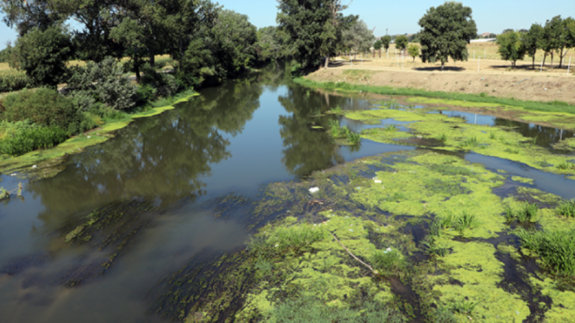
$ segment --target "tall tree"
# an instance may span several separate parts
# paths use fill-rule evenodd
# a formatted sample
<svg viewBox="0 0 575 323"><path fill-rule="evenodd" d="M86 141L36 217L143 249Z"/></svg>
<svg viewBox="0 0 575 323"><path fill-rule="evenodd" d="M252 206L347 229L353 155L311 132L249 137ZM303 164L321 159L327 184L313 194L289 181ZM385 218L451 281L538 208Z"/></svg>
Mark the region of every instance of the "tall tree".
<svg viewBox="0 0 575 323"><path fill-rule="evenodd" d="M400 36L396 37L395 42L396 48L403 52L406 49L409 42L408 38L404 35L398 35Z"/></svg>
<svg viewBox="0 0 575 323"><path fill-rule="evenodd" d="M538 49L541 48L541 40L543 36L544 31L542 26L538 24L533 24L523 38L524 40L524 45L527 55L532 58L532 68L535 69L535 57Z"/></svg>
<svg viewBox="0 0 575 323"><path fill-rule="evenodd" d="M343 32L343 41L346 47L353 49L356 56L358 52L362 52L370 49L374 39L373 35L372 30L368 29L366 23L361 20L353 24L351 28Z"/></svg>
<svg viewBox="0 0 575 323"><path fill-rule="evenodd" d="M561 16L556 16L551 19L546 21L544 28L543 38L541 42L542 48L545 52L544 60L543 64L545 63L545 59L547 55L551 55L551 66L553 66L554 52L560 48L560 39L563 32L563 26Z"/></svg>
<svg viewBox="0 0 575 323"><path fill-rule="evenodd" d="M72 54L70 35L67 30L60 26L53 26L43 30L36 28L28 31L28 33L17 40L15 46L12 50L11 67L26 71L26 73L36 85L44 85L56 87L59 82L63 81L63 77L67 71L66 65Z"/></svg>
<svg viewBox="0 0 575 323"><path fill-rule="evenodd" d="M391 41L391 36L387 35L381 38L382 45L385 49L387 51L389 49Z"/></svg>
<svg viewBox="0 0 575 323"><path fill-rule="evenodd" d="M512 69L516 66L516 61L524 58L526 50L522 37L523 38L525 34L519 32L513 31L509 31L498 36L496 42L499 47L498 52L502 59L511 61Z"/></svg>
<svg viewBox="0 0 575 323"><path fill-rule="evenodd" d="M450 56L455 61L459 60L463 61L468 59L467 45L470 41L477 33L476 23L472 18L472 9L456 2L448 2L437 7L430 8L424 16L420 19L419 24L422 28L421 35L421 49L423 62L433 62L440 61L442 71Z"/></svg>
<svg viewBox="0 0 575 323"><path fill-rule="evenodd" d="M571 48L575 47L575 40L572 36L570 31L575 25L575 19L569 17L561 21L561 26L560 31L558 34L558 47L557 52L560 58L560 62L559 67L562 67L563 60L566 55Z"/></svg>
<svg viewBox="0 0 575 323"><path fill-rule="evenodd" d="M347 7L342 5L340 0L279 0L277 20L280 30L284 31L289 37L289 46L294 58L305 68L316 67L320 65L322 58L334 53L338 47L342 31L349 27L358 17L352 16L344 16L341 11Z"/></svg>
<svg viewBox="0 0 575 323"><path fill-rule="evenodd" d="M10 28L15 28L19 35L22 36L34 29L38 29L43 31L50 27L62 22L66 20L67 16L62 14L58 7L61 4L59 0L0 0L0 10L4 15L3 20Z"/></svg>

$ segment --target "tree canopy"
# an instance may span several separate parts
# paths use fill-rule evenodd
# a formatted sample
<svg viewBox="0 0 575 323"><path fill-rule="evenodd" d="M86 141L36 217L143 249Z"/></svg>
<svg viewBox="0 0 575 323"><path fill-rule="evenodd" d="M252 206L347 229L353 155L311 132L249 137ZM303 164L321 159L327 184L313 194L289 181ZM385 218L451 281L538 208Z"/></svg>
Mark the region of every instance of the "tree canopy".
<svg viewBox="0 0 575 323"><path fill-rule="evenodd" d="M409 42L408 38L404 35L398 35L400 36L396 37L395 42L396 48L402 51L403 51L406 49Z"/></svg>
<svg viewBox="0 0 575 323"><path fill-rule="evenodd" d="M344 47L352 49L355 53L359 53L370 49L373 43L374 37L372 31L368 29L367 24L361 20L356 22L348 29L343 32L343 41Z"/></svg>
<svg viewBox="0 0 575 323"><path fill-rule="evenodd" d="M356 16L343 16L342 11L347 7L341 4L341 0L278 0L278 9L277 20L280 30L286 34L288 38L288 47L290 52L296 61L300 63L303 68L315 67L319 66L323 58L335 53L342 39L342 32L358 19Z"/></svg>
<svg viewBox="0 0 575 323"><path fill-rule="evenodd" d="M450 56L455 61L459 60L462 61L468 59L467 45L470 41L477 33L476 23L472 18L472 9L464 6L460 3L454 2L447 2L442 5L430 8L424 16L420 19L419 24L422 28L421 33L421 42L422 61L433 63L440 60L442 71Z"/></svg>
<svg viewBox="0 0 575 323"><path fill-rule="evenodd" d="M391 36L387 35L381 38L382 46L387 50L389 49L391 41Z"/></svg>
<svg viewBox="0 0 575 323"><path fill-rule="evenodd" d="M516 61L523 59L526 53L526 48L523 39L525 36L525 34L515 31L509 31L497 36L496 42L499 47L498 52L502 59L511 61L512 67L513 69L516 65Z"/></svg>

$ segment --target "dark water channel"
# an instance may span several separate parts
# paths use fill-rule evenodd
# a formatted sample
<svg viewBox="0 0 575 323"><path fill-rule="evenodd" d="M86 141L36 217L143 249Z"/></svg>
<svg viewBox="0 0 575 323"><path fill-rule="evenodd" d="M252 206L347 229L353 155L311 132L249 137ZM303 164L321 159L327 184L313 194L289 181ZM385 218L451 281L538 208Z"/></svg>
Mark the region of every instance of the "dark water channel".
<svg viewBox="0 0 575 323"><path fill-rule="evenodd" d="M316 127L327 129L329 119L337 116L316 116L339 105L342 109L371 108L368 101L356 98L315 93L291 83L284 76L283 69L269 69L258 75L201 91L201 96L159 116L140 119L118 133L117 137L71 158L65 170L54 178L33 182L24 181L23 199L13 199L0 203L0 322L163 322L160 318L149 314L145 299L146 293L165 276L179 269L201 251L219 252L243 247L249 233L243 225L233 220L224 221L213 217L206 203L234 192L246 196L255 196L265 184L276 181L300 180L314 171L324 169L361 157L399 150L411 150L415 147L381 144L364 140L359 147L337 146L328 133ZM99 263L109 255L105 248L101 250L90 245L70 246L62 239L63 228L96 209L119 203L145 203L155 211L143 211L136 236L131 240L111 269L75 288L65 287L62 283L66 277L91 270L94 263ZM536 179L535 186L565 197L572 197L564 191L575 192L574 182L567 180L558 181L558 176L531 170L479 155L466 155L470 161L483 163L495 169L505 169L512 173ZM20 180L3 175L2 186L12 190ZM357 131L367 127L348 120L341 121ZM399 123L383 120L382 124Z"/></svg>

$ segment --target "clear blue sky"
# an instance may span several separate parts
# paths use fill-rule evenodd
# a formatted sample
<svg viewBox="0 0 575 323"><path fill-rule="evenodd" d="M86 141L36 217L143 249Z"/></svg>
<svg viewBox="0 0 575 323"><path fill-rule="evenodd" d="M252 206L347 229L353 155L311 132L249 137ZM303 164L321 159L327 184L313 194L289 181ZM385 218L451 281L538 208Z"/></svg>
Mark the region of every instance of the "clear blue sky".
<svg viewBox="0 0 575 323"><path fill-rule="evenodd" d="M532 23L543 23L547 20L557 15L575 17L575 0L461 0L463 4L473 9L473 17L477 24L479 33L489 32L498 33L508 28L519 29L528 29ZM416 33L420 29L417 23L429 7L441 5L445 0L407 0L403 1L361 0L354 0L346 13L359 15L367 24L371 28L376 27L375 36L385 35L387 27L390 34ZM219 0L218 2L226 8L248 15L252 23L258 27L264 27L276 24L277 0ZM16 33L7 27L4 23L0 22L0 49L5 48L6 41L16 39Z"/></svg>

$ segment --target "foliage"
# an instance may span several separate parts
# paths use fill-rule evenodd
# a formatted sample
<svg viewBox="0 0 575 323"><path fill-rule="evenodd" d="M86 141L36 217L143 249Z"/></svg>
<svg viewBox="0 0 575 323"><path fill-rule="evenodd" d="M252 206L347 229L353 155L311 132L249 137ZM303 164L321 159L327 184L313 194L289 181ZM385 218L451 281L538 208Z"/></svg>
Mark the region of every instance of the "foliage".
<svg viewBox="0 0 575 323"><path fill-rule="evenodd" d="M65 131L57 127L34 127L32 128L22 129L7 137L0 141L0 152L9 155L18 156L37 149L40 148L51 148L65 141L68 137L68 133Z"/></svg>
<svg viewBox="0 0 575 323"><path fill-rule="evenodd" d="M539 24L533 24L527 33L523 35L523 44L525 49L525 53L530 57L532 57L532 66L534 69L535 63L535 56L538 50L541 46L541 40L543 36L543 31L544 33L543 27Z"/></svg>
<svg viewBox="0 0 575 323"><path fill-rule="evenodd" d="M363 52L369 50L372 46L374 37L372 31L367 27L366 23L360 20L351 25L349 29L343 31L342 35L343 41L343 47L352 49L357 53Z"/></svg>
<svg viewBox="0 0 575 323"><path fill-rule="evenodd" d="M416 44L410 44L407 49L408 54L413 58L413 62L414 61L416 57L420 55L419 46Z"/></svg>
<svg viewBox="0 0 575 323"><path fill-rule="evenodd" d="M421 35L421 42L422 62L433 62L440 61L443 69L444 65L450 57L455 61L459 60L463 61L468 59L467 45L473 37L477 34L477 30L475 22L472 18L472 10L468 7L464 7L461 3L455 2L447 2L442 5L430 8L424 16L420 19L419 24L422 28Z"/></svg>
<svg viewBox="0 0 575 323"><path fill-rule="evenodd" d="M145 86L150 86L154 88L153 93L155 97L170 97L176 94L180 87L176 79L173 75L157 71L149 65L147 63L142 70L144 74L141 79L141 84Z"/></svg>
<svg viewBox="0 0 575 323"><path fill-rule="evenodd" d="M575 275L575 231L532 231L520 230L515 233L520 239L524 248L531 250L541 257L542 262L556 275L564 275L571 276Z"/></svg>
<svg viewBox="0 0 575 323"><path fill-rule="evenodd" d="M405 266L405 260L402 254L396 248L390 248L386 250L380 250L378 249L374 250L370 258L370 262L375 270L377 270L380 275L384 276L394 276L403 271Z"/></svg>
<svg viewBox="0 0 575 323"><path fill-rule="evenodd" d="M511 31L497 36L496 42L499 47L498 52L503 60L507 60L511 61L512 67L513 69L516 65L516 60L523 60L526 53L526 48L524 44L524 34L515 31Z"/></svg>
<svg viewBox="0 0 575 323"><path fill-rule="evenodd" d="M375 50L380 50L382 47L383 46L381 40L377 40L374 44L373 46Z"/></svg>
<svg viewBox="0 0 575 323"><path fill-rule="evenodd" d="M560 202L556 210L557 214L561 216L573 218L575 218L575 200L569 200L571 201L566 201Z"/></svg>
<svg viewBox="0 0 575 323"><path fill-rule="evenodd" d="M67 71L66 64L72 53L70 36L63 27L56 26L48 28L44 31L39 29L34 29L17 40L13 52L13 57L10 63L11 67L25 71L30 80L36 85L45 85L54 87L62 81Z"/></svg>
<svg viewBox="0 0 575 323"><path fill-rule="evenodd" d="M277 20L280 30L286 34L289 40L287 45L295 60L302 65L304 69L316 67L320 65L322 58L335 53L341 42L343 30L348 29L358 18L354 16L345 16L340 12L346 8L346 6L341 5L341 1L323 0L306 0L302 1L294 0L279 0Z"/></svg>
<svg viewBox="0 0 575 323"><path fill-rule="evenodd" d="M128 76L124 74L122 66L113 58L108 57L99 63L89 62L85 68L76 68L75 72L67 82L72 92L71 96L75 99L76 105L79 109L85 111L89 109L94 102L100 102L113 109L121 110L133 107L135 103L136 86L134 86Z"/></svg>
<svg viewBox="0 0 575 323"><path fill-rule="evenodd" d="M409 42L408 38L404 35L399 35L399 36L395 38L395 44L397 49L401 51L403 51L406 49Z"/></svg>
<svg viewBox="0 0 575 323"><path fill-rule="evenodd" d="M538 215L539 209L537 203L529 203L527 202L523 204L519 210L514 210L510 205L506 206L505 211L505 217L508 223L510 223L514 221L518 221L520 223L534 222L538 220Z"/></svg>
<svg viewBox="0 0 575 323"><path fill-rule="evenodd" d="M391 42L391 36L387 35L381 38L382 46L387 50L388 50Z"/></svg>
<svg viewBox="0 0 575 323"><path fill-rule="evenodd" d="M6 71L0 72L0 92L6 92L17 91L22 89L28 86L32 82L30 78L24 72L15 70Z"/></svg>
<svg viewBox="0 0 575 323"><path fill-rule="evenodd" d="M26 90L6 96L0 103L4 110L0 117L4 121L14 122L28 120L33 123L41 126L56 127L68 130L71 135L83 130L85 120L82 114L77 111L71 99L64 97L54 90L44 88L40 88L35 90Z"/></svg>

